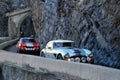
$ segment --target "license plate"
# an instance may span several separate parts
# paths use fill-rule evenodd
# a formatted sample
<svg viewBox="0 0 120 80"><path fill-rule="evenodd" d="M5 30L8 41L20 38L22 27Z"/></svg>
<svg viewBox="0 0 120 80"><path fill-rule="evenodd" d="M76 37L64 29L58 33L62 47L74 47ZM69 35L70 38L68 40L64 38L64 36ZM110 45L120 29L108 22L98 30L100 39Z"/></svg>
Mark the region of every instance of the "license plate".
<svg viewBox="0 0 120 80"><path fill-rule="evenodd" d="M34 48L26 48L26 50L34 50Z"/></svg>

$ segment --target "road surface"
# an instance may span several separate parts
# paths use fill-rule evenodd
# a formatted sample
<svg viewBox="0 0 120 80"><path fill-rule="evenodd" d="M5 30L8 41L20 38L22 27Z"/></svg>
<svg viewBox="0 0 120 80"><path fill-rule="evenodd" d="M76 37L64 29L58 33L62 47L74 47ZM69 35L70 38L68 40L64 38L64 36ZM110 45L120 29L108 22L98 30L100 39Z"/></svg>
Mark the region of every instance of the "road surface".
<svg viewBox="0 0 120 80"><path fill-rule="evenodd" d="M8 48L4 50L8 51L18 54L17 51L16 45L16 44L9 47L6 47ZM50 58L55 59L54 55L45 55L45 58Z"/></svg>
<svg viewBox="0 0 120 80"><path fill-rule="evenodd" d="M16 45L12 45L14 46L6 47L8 48L4 50L8 51L12 52L17 53L17 50Z"/></svg>

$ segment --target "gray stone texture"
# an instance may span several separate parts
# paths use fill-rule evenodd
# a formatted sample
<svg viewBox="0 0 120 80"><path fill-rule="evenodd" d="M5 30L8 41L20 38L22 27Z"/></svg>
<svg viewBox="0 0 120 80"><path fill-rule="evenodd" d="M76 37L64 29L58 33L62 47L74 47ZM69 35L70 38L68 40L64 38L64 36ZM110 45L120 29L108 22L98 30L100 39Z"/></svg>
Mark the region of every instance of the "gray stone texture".
<svg viewBox="0 0 120 80"><path fill-rule="evenodd" d="M8 28L8 16L7 18L6 13L11 12L15 10L17 10L25 8L30 6L30 0L0 0L0 36L8 36L9 35ZM16 24L12 24L10 25L14 25ZM29 23L28 24L29 26ZM27 24L26 23L26 25L27 25Z"/></svg>
<svg viewBox="0 0 120 80"><path fill-rule="evenodd" d="M1 68L3 74L4 80L84 80L86 79L82 79L78 77L74 76L64 73L53 72L49 72L48 70L41 69L36 71L35 69L29 66L24 67L20 67L12 64L3 64L2 66L2 70Z"/></svg>
<svg viewBox="0 0 120 80"><path fill-rule="evenodd" d="M94 52L95 54L95 64L100 64L111 67L120 68L120 46L119 48L120 40L120 15L120 0L43 0L45 1L35 0L31 0L31 1L33 5L31 6L33 10L33 18L36 30L36 32L39 38L39 42L42 43L43 41L44 47L49 40L58 39L69 39L74 40L77 47L81 48L85 48L90 50ZM35 12L36 9L38 9L38 12Z"/></svg>
<svg viewBox="0 0 120 80"><path fill-rule="evenodd" d="M0 12L0 13L4 12L2 15L7 11L11 11L15 9L19 9L24 8L28 6L31 6L33 15L32 18L35 31L38 38L38 40L41 44L43 41L43 45L44 47L49 40L58 39L69 39L74 40L77 47L82 48L86 48L94 52L95 52L95 64L99 64L112 67L119 68L120 68L120 46L119 48L120 40L120 7L120 0L0 0L6 3L6 4L10 6L7 8L6 6L4 11L4 8L0 7L2 12ZM1 28L4 26L3 25L1 26L0 27L0 34L5 30ZM2 25L5 18L0 17ZM6 27L4 27L5 29L6 31ZM7 31L5 34L6 35Z"/></svg>
<svg viewBox="0 0 120 80"><path fill-rule="evenodd" d="M1 50L0 51L0 62L4 64L1 65L3 65L2 69L3 75L6 80L22 80L23 79L27 80L31 80L32 77L32 80L37 80L41 79L40 76L42 75L43 76L43 80L45 79L48 80L49 77L51 76L52 79L61 80L80 80L81 78L87 80L119 80L120 78L120 70L118 69L109 68L101 66L94 65L90 64L80 63L70 62L61 60L57 60L46 58L39 57L30 55L20 54L14 54L13 52L9 52ZM47 74L46 77L43 75ZM41 75L39 73L42 72Z"/></svg>

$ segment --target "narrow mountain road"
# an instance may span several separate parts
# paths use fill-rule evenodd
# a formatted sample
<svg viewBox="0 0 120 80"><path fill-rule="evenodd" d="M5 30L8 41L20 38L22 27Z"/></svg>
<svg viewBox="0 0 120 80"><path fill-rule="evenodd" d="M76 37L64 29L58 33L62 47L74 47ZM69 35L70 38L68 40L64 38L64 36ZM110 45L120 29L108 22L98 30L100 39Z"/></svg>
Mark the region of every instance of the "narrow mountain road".
<svg viewBox="0 0 120 80"><path fill-rule="evenodd" d="M12 45L14 46L11 46L4 50L17 53L17 50L16 45Z"/></svg>

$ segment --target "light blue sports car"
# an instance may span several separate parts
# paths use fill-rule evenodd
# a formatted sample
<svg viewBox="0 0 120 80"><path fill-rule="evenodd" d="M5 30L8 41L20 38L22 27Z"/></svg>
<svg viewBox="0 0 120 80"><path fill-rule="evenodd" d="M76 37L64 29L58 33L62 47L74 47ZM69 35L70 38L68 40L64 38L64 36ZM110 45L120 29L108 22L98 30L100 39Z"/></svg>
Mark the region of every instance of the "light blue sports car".
<svg viewBox="0 0 120 80"><path fill-rule="evenodd" d="M51 40L53 41L49 41L46 46L46 48L42 49L40 53L40 56L45 57L47 55L54 55L56 59L66 60L66 59L71 61L78 62L89 62L88 59L88 58L91 53L92 52L86 49L81 49L72 47L74 46L74 41L68 40Z"/></svg>

